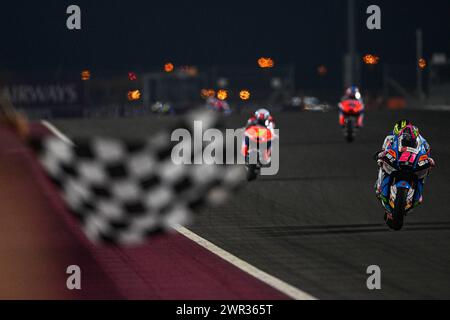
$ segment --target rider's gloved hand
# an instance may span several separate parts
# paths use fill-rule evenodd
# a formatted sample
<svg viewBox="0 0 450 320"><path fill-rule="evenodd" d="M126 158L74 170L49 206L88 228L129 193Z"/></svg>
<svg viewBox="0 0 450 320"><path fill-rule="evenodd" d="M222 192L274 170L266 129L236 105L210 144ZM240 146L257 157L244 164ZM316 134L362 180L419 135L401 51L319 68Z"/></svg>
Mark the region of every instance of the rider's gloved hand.
<svg viewBox="0 0 450 320"><path fill-rule="evenodd" d="M428 159L431 166L433 169L436 165L436 164L433 158L429 157L429 159Z"/></svg>
<svg viewBox="0 0 450 320"><path fill-rule="evenodd" d="M380 159L378 161L377 159L377 164L380 168L381 166L382 168L384 161Z"/></svg>
<svg viewBox="0 0 450 320"><path fill-rule="evenodd" d="M379 152L375 153L373 157L375 161L379 162L380 160L386 156L387 152L388 151L383 150L381 151L377 151Z"/></svg>

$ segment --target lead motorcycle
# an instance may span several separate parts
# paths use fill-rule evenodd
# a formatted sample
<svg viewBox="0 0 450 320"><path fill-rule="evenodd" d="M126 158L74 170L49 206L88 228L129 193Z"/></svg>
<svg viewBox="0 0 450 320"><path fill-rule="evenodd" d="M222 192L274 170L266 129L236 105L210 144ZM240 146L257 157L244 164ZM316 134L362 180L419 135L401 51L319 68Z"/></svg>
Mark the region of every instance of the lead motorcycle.
<svg viewBox="0 0 450 320"><path fill-rule="evenodd" d="M402 146L402 137L396 136L393 142L386 150L385 156L380 159L382 168L388 175L389 181L389 196L386 200L382 195L380 198L383 208L392 214L392 219L386 219L386 224L392 229L397 231L402 229L404 221L404 217L413 209L414 204L413 199L418 185L418 181L427 177L431 168L431 162L424 146L418 138L417 141L417 147L412 147Z"/></svg>
<svg viewBox="0 0 450 320"><path fill-rule="evenodd" d="M274 134L271 129L261 125L253 125L246 128L243 143L243 154L245 158L247 173L247 180L250 181L254 180L259 176L262 167L270 165L271 157L271 145L274 138Z"/></svg>
<svg viewBox="0 0 450 320"><path fill-rule="evenodd" d="M358 100L349 99L341 102L339 104L340 123L343 127L344 136L349 143L353 142L357 133L362 125L362 113L364 109L363 103Z"/></svg>

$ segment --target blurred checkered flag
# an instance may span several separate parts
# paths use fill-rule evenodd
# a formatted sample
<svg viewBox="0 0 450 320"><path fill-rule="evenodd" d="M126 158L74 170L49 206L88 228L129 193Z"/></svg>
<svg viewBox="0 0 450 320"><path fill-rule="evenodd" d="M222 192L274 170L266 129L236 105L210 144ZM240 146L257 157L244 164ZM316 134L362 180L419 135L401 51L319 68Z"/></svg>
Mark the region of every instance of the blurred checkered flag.
<svg viewBox="0 0 450 320"><path fill-rule="evenodd" d="M137 244L144 241L149 236L170 229L171 226L188 223L193 212L205 205L213 205L221 203L231 191L238 187L245 175L240 166L212 165L175 165L171 158L172 149L175 143L171 141L170 131L159 133L147 141L125 141L117 139L95 137L90 139L76 140L71 144L53 136L32 141L32 145L37 152L39 160L50 177L58 187L69 208L81 222L84 231L88 238L95 242L103 242L123 244ZM192 132L193 128L193 121L202 121L203 130L216 126L217 120L213 114L202 112L188 115L180 126ZM191 153L193 158L197 152L203 152L203 147Z"/></svg>

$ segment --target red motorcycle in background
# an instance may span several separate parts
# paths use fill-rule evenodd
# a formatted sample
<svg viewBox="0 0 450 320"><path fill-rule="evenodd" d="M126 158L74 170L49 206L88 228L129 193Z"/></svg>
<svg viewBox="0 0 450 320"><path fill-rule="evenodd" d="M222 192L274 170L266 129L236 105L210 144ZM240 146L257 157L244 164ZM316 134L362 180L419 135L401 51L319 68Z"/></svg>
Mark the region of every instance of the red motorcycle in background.
<svg viewBox="0 0 450 320"><path fill-rule="evenodd" d="M258 176L262 167L270 165L271 159L271 143L274 137L274 133L267 127L260 125L253 125L246 128L245 133L242 151L245 158L247 173L247 181L255 180Z"/></svg>
<svg viewBox="0 0 450 320"><path fill-rule="evenodd" d="M364 111L364 104L358 100L350 99L348 100L344 100L339 103L339 124L342 126L346 140L349 142L353 142L356 134L363 125Z"/></svg>

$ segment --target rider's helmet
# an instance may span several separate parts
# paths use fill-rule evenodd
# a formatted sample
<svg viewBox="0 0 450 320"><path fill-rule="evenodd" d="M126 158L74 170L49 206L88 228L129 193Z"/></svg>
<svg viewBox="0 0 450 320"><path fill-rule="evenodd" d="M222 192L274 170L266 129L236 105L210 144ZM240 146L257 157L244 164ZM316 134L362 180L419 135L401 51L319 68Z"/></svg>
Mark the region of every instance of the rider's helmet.
<svg viewBox="0 0 450 320"><path fill-rule="evenodd" d="M405 131L405 129L408 129L413 137L416 138L419 136L419 130L413 123L406 119L403 119L395 123L395 125L393 131L394 135L399 135Z"/></svg>
<svg viewBox="0 0 450 320"><path fill-rule="evenodd" d="M265 123L270 117L270 112L266 109L258 109L254 114L255 117L257 121L261 123Z"/></svg>
<svg viewBox="0 0 450 320"><path fill-rule="evenodd" d="M394 127L393 133L398 136L401 137L402 145L402 146L407 147L416 147L417 143L416 141L419 136L419 131L417 127L412 124L409 120L405 119L404 119L397 122Z"/></svg>
<svg viewBox="0 0 450 320"><path fill-rule="evenodd" d="M397 121L395 125L394 126L393 132L395 135L399 135L404 128L409 125L413 125L412 124L409 120L405 119L403 119L398 121Z"/></svg>
<svg viewBox="0 0 450 320"><path fill-rule="evenodd" d="M345 96L351 99L355 99L357 100L361 99L361 94L359 88L356 86L352 86L348 88L347 87L345 94Z"/></svg>

